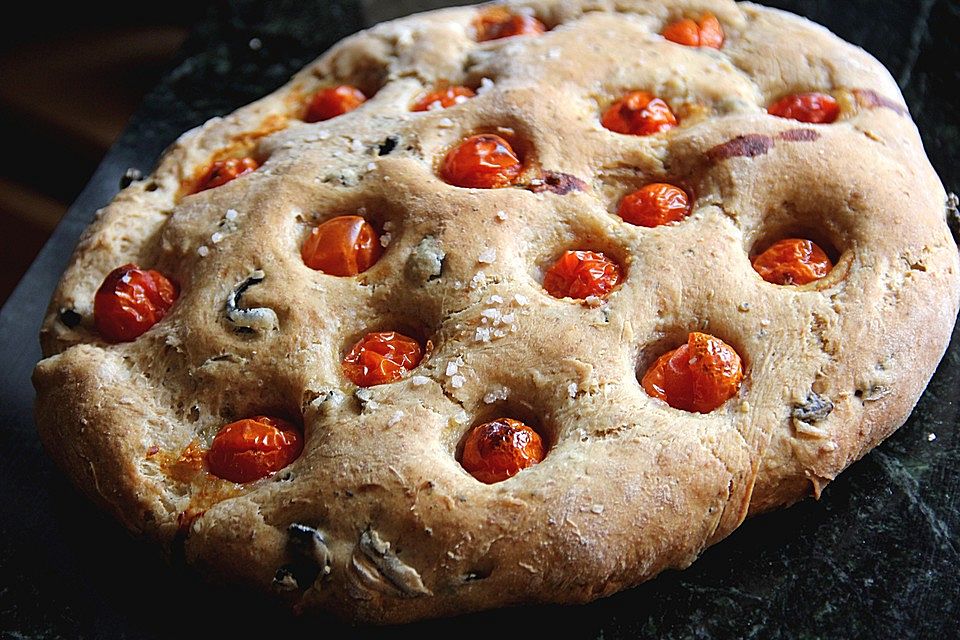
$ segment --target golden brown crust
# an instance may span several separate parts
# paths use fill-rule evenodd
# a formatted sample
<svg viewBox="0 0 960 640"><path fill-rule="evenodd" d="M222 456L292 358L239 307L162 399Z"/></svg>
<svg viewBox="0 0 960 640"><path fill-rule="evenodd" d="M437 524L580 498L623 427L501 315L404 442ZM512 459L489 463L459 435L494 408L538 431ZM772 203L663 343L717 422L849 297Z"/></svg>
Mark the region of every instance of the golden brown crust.
<svg viewBox="0 0 960 640"><path fill-rule="evenodd" d="M524 602L583 602L641 582L666 568L688 566L704 548L732 532L745 517L813 494L904 422L943 353L958 309L958 253L943 218L945 196L893 81L877 61L813 24L781 12L720 0L606 2L542 0L512 5L533 12L553 30L542 36L475 43L470 34L475 7L433 12L378 26L342 42L271 96L186 134L165 154L151 178L126 188L86 231L52 301L42 336L45 356L35 372L38 429L49 452L80 487L136 532L185 549L187 560L212 576L275 590L299 610L329 609L354 620L398 622ZM729 341L745 359L747 377L739 396L708 415L684 413L644 394L637 372L696 328ZM240 487L197 473L183 452L206 445L226 420L264 412L303 417L306 445L302 457L276 476ZM578 178L574 189L459 190L436 178L437 159L463 135L511 127L529 166ZM107 346L92 330L92 296L107 272L129 261L173 275L183 292L166 319L133 343ZM495 414L533 418L551 446L545 461L500 484L486 485L471 478L455 460L458 443L470 425ZM337 279L306 268L298 251L311 223L363 209L389 238L382 260L361 276ZM432 340L434 349L411 377L359 392L342 377L338 360L360 334L398 328ZM839 253L838 267L822 282L792 289L765 283L749 266L753 248L791 230L807 232ZM596 307L548 297L538 284L546 264L566 248L602 250L626 267L626 282ZM620 196L652 179L680 180L697 194L692 216L678 225L647 230L625 224L614 215ZM629 89L651 89L681 114L681 128L648 139L610 133L597 120L602 106ZM804 125L766 115L764 106L787 92L826 90L841 98L844 116L834 125ZM219 188L180 198L180 184L225 148L251 149L262 169ZM353 113L313 125L298 121L300 104L318 85L349 81L375 96ZM719 16L728 40L720 52L676 46L656 35L669 20L708 10ZM409 113L410 103L440 80L480 87L479 96L445 111ZM241 304L273 311L243 334L224 315L230 292L261 270ZM80 313L82 324L70 329L57 318L61 308Z"/></svg>

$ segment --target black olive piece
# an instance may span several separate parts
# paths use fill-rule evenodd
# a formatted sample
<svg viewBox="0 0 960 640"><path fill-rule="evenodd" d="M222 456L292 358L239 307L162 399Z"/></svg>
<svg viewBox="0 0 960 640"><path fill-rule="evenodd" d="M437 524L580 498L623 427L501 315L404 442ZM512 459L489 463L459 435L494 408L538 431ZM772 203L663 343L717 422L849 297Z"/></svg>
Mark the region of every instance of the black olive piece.
<svg viewBox="0 0 960 640"><path fill-rule="evenodd" d="M799 405L795 405L792 411L792 417L797 420L808 423L814 423L822 420L828 417L834 408L834 404L828 397L819 395L815 392L811 391L804 403Z"/></svg>
<svg viewBox="0 0 960 640"><path fill-rule="evenodd" d="M72 309L62 308L59 312L59 318L60 322L69 328L74 328L78 326L82 320L82 316Z"/></svg>
<svg viewBox="0 0 960 640"><path fill-rule="evenodd" d="M384 156L389 154L396 148L399 143L399 136L391 135L386 138L383 143L380 144L378 154L380 156Z"/></svg>
<svg viewBox="0 0 960 640"><path fill-rule="evenodd" d="M120 189L125 189L133 183L143 179L143 173L138 169L130 166L124 173L119 182Z"/></svg>
<svg viewBox="0 0 960 640"><path fill-rule="evenodd" d="M272 582L273 588L279 592L286 592L300 590L300 584L297 578L297 569L292 565L283 565L276 572Z"/></svg>

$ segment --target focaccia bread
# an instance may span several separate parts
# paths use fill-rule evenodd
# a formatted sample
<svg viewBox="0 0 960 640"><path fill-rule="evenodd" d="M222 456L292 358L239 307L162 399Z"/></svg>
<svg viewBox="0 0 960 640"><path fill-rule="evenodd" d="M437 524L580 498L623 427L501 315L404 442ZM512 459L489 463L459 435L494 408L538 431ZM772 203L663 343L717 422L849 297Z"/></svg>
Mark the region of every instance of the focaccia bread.
<svg viewBox="0 0 960 640"><path fill-rule="evenodd" d="M531 0L502 5L441 10L380 25L341 42L272 95L185 134L165 153L152 175L123 189L85 232L51 302L41 336L45 358L35 371L37 425L48 452L79 487L137 534L179 551L205 576L273 591L298 611L328 610L355 621L399 622L527 602L582 603L637 584L670 567L683 568L751 515L812 496L904 422L944 353L958 310L958 253L944 219L945 196L895 82L875 59L804 19L759 6L722 0ZM807 257L785 257L781 239L813 248Z"/></svg>

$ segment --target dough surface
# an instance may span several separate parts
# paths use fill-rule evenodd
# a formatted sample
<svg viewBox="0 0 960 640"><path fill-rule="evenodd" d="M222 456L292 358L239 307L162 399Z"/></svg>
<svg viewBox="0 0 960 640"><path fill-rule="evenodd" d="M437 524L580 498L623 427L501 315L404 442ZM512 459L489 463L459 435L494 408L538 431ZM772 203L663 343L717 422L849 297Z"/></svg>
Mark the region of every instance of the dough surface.
<svg viewBox="0 0 960 640"><path fill-rule="evenodd" d="M958 310L958 253L944 220L945 195L895 83L879 62L816 25L783 12L725 0L539 0L506 5L538 16L549 32L478 43L472 34L476 7L434 11L379 25L342 41L270 96L185 134L165 153L151 177L125 188L86 231L52 300L41 337L45 356L35 371L38 429L49 453L80 488L136 533L182 550L205 576L274 591L299 611L328 610L355 621L399 622L528 602L584 602L630 587L665 569L687 567L705 548L729 535L748 516L813 495L905 421L943 354ZM739 395L708 415L682 412L648 396L637 381L648 365L697 329L730 343L744 359L746 377ZM223 423L261 413L291 416L305 428L301 457L274 476L240 486L213 477L194 464ZM107 273L127 261L171 275L182 294L164 319L134 342L107 345L93 330L93 297ZM541 188L461 189L442 182L436 169L445 152L466 135L510 129L528 166L546 179ZM534 424L549 446L544 461L499 484L481 484L459 466L457 447L471 426L500 415ZM332 277L305 267L299 249L311 227L334 216L360 213L380 228L386 245L380 262L356 277ZM364 332L395 329L433 343L421 365L399 382L359 390L341 375L340 359ZM602 251L625 268L623 285L598 305L552 298L540 286L544 269L567 248ZM800 287L769 285L751 269L752 251L788 233L804 233L835 251L838 266L822 281ZM649 229L626 225L615 213L620 198L650 181L679 180L696 194L692 214L681 223ZM598 122L602 108L634 88L666 99L682 121L678 129L646 138L611 133ZM767 115L766 106L786 93L826 91L841 100L842 117L832 125L809 125ZM311 125L299 120L303 104L318 86L352 83L372 97L352 113ZM215 158L242 148L262 161L262 168L216 189L185 196L180 186ZM719 17L727 39L720 51L676 45L658 35L667 22L708 11ZM412 113L409 105L441 81L472 86L479 96L449 109ZM265 310L227 318L230 298L236 307ZM82 316L76 327L63 323L64 309Z"/></svg>

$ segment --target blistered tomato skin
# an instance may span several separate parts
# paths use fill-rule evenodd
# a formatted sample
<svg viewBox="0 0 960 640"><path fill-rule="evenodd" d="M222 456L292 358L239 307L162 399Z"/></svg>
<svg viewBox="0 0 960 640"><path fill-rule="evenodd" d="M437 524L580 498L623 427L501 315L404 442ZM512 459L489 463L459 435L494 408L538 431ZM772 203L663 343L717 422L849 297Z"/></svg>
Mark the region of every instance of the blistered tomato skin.
<svg viewBox="0 0 960 640"><path fill-rule="evenodd" d="M133 264L126 264L109 273L94 296L94 324L99 334L107 341L115 343L132 341L144 333L163 318L179 295L178 285L157 271L141 269Z"/></svg>
<svg viewBox="0 0 960 640"><path fill-rule="evenodd" d="M452 185L465 188L482 188L487 189L508 187L516 183L523 169L522 163L509 142L499 136L491 134L479 134L467 138L448 152L443 161L440 170L442 179Z"/></svg>
<svg viewBox="0 0 960 640"><path fill-rule="evenodd" d="M285 467L298 458L303 449L303 438L299 429L283 419L261 415L226 424L216 435L206 456L208 470L215 476L237 483L247 483L269 476Z"/></svg>
<svg viewBox="0 0 960 640"><path fill-rule="evenodd" d="M672 407L691 412L708 413L716 409L738 393L743 377L742 361L736 351L723 341L707 334L693 332L688 335L688 342L680 347L661 356L648 370L640 382L647 393L666 402Z"/></svg>
<svg viewBox="0 0 960 640"><path fill-rule="evenodd" d="M674 128L678 125L678 121L667 103L663 100L646 91L632 91L611 105L602 115L601 124L610 131L628 135L651 135Z"/></svg>
<svg viewBox="0 0 960 640"><path fill-rule="evenodd" d="M242 157L216 161L210 164L206 169L201 172L200 176L196 181L191 193L197 193L221 186L239 177L257 170L260 164L252 157Z"/></svg>
<svg viewBox="0 0 960 640"><path fill-rule="evenodd" d="M311 268L332 276L353 276L367 270L380 258L382 251L379 237L375 229L360 216L339 216L326 221L314 228L302 246L301 254L305 264Z"/></svg>
<svg viewBox="0 0 960 640"><path fill-rule="evenodd" d="M620 266L601 253L589 251L567 251L547 270L543 283L544 288L552 297L584 299L591 296L601 298L606 297L619 283L622 277Z"/></svg>
<svg viewBox="0 0 960 640"><path fill-rule="evenodd" d="M423 351L419 343L413 339L396 332L375 332L367 334L353 346L342 362L342 368L346 377L359 387L368 387L393 382L400 379L409 371L417 367L423 356Z"/></svg>
<svg viewBox="0 0 960 640"><path fill-rule="evenodd" d="M474 91L467 87L463 86L450 86L443 89L439 89L432 91L421 98L411 107L411 111L418 112L439 109L445 109L465 102L476 95Z"/></svg>
<svg viewBox="0 0 960 640"><path fill-rule="evenodd" d="M505 9L499 7L495 7L482 12L474 22L478 42L486 41L521 35L539 35L546 31L545 25L534 16L513 14Z"/></svg>
<svg viewBox="0 0 960 640"><path fill-rule="evenodd" d="M640 189L625 196L619 205L618 214L624 221L634 225L646 227L654 227L683 220L690 212L689 197L683 189L667 183L653 183L644 186Z"/></svg>
<svg viewBox="0 0 960 640"><path fill-rule="evenodd" d="M524 469L540 462L544 456L544 447L541 437L531 428L522 422L508 418L502 418L476 426L468 435L463 448L461 463L465 470L483 483L490 484L506 480Z"/></svg>
<svg viewBox="0 0 960 640"><path fill-rule="evenodd" d="M824 251L816 244L809 240L792 238L778 241L753 259L753 267L765 281L779 285L803 285L821 279L831 271L834 265Z"/></svg>
<svg viewBox="0 0 960 640"><path fill-rule="evenodd" d="M320 89L312 96L304 117L304 122L313 123L328 120L346 113L355 109L365 102L367 98L359 89L350 85L340 85Z"/></svg>
<svg viewBox="0 0 960 640"><path fill-rule="evenodd" d="M699 22L689 18L678 20L666 26L662 33L663 37L675 43L693 47L707 47L717 49L721 49L724 41L724 33L721 24L713 14L707 13L701 16Z"/></svg>
<svg viewBox="0 0 960 640"><path fill-rule="evenodd" d="M828 94L813 92L785 96L773 103L768 108L769 114L783 118L792 119L800 122L814 124L829 124L835 122L840 114L840 106L836 99Z"/></svg>

